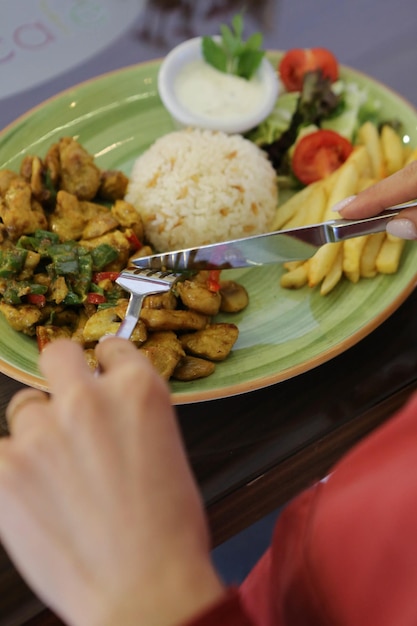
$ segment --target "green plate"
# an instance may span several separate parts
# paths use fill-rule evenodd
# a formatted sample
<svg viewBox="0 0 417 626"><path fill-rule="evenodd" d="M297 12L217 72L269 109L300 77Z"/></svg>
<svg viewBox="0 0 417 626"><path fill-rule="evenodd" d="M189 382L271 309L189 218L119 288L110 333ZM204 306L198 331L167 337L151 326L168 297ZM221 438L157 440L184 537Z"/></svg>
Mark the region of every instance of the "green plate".
<svg viewBox="0 0 417 626"><path fill-rule="evenodd" d="M244 284L250 294L250 305L243 313L222 317L239 325L240 335L233 352L226 361L217 365L215 373L207 378L187 383L173 382L171 386L173 403L180 404L209 400L247 392L279 382L309 370L343 352L366 336L394 312L414 288L417 268L417 247L410 242L406 247L399 272L395 275L364 279L354 285L344 280L326 297L320 296L319 290L306 288L295 291L283 290L279 285L282 268L278 266L233 271L234 277ZM119 168L129 175L134 159L159 136L174 130L174 125L161 103L157 91L157 76L159 61L129 67L102 76L59 94L28 113L4 130L0 137L0 168L18 169L22 158L27 154L43 155L51 143L66 135L75 136L95 157L101 168ZM46 383L37 369L38 352L35 340L13 331L2 316L0 322L0 371L13 378L34 387L46 389ZM381 118L397 117L401 120L413 146L417 145L417 111L403 99L379 83L362 74L347 68L342 68L342 75L368 87L371 93L381 100ZM271 58L275 63L280 53L271 53Z"/></svg>

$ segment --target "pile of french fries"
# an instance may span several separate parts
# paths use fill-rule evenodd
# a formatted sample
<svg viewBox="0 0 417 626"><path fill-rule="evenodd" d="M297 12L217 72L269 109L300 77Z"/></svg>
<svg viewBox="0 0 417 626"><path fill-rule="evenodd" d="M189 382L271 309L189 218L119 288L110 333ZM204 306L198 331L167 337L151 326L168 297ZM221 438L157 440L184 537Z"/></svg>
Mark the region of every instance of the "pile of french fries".
<svg viewBox="0 0 417 626"><path fill-rule="evenodd" d="M380 132L372 122L367 122L358 130L358 140L352 153L343 165L329 176L311 184L295 194L278 208L273 230L292 228L337 219L338 213L331 210L335 204L349 196L354 195L383 178L394 173L410 162L417 159L417 147L413 150L403 144L402 140L391 126L385 124ZM384 232L354 238L343 242L324 244L310 260L289 262L284 264L286 271L281 278L281 286L285 288L296 289L307 285L312 288L318 287L322 296L330 293L344 276L354 284L362 278L375 277L378 273L393 274L398 270L405 241Z"/></svg>

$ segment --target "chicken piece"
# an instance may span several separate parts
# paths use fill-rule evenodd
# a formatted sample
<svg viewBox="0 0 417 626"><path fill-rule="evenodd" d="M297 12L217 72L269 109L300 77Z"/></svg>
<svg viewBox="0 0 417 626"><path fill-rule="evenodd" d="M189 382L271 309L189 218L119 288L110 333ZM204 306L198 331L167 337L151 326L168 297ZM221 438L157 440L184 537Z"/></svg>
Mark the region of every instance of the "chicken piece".
<svg viewBox="0 0 417 626"><path fill-rule="evenodd" d="M177 336L173 331L161 331L155 332L149 334L148 338L143 347L158 346L169 347L173 352L177 353L179 359L185 356L185 353Z"/></svg>
<svg viewBox="0 0 417 626"><path fill-rule="evenodd" d="M114 262L110 263L106 266L106 271L119 271L125 268L127 265L130 253L130 244L124 234L118 230L115 230L98 237L91 239L83 239L79 241L80 245L90 250L102 244L107 244L117 250L118 258Z"/></svg>
<svg viewBox="0 0 417 626"><path fill-rule="evenodd" d="M55 210L49 217L49 227L51 231L57 234L61 241L77 240L81 238L84 229L87 222L87 219L84 213L82 205L74 194L60 190L57 195Z"/></svg>
<svg viewBox="0 0 417 626"><path fill-rule="evenodd" d="M45 186L44 173L44 167L40 158L27 155L22 161L20 169L20 173L30 186L34 197L41 203L48 202L51 198L51 191Z"/></svg>
<svg viewBox="0 0 417 626"><path fill-rule="evenodd" d="M21 179L12 180L4 196L0 202L0 216L7 230L9 237L15 242L21 235L33 233L36 229L47 229L48 225L46 216L40 203L33 199L30 185Z"/></svg>
<svg viewBox="0 0 417 626"><path fill-rule="evenodd" d="M182 381L190 381L209 376L215 371L215 364L211 361L187 355L181 359L175 368L172 374L172 378Z"/></svg>
<svg viewBox="0 0 417 626"><path fill-rule="evenodd" d="M87 345L86 344L83 333L86 322L87 324L88 316L86 310L80 310L78 313L77 322L74 330L70 338L75 342L83 346Z"/></svg>
<svg viewBox="0 0 417 626"><path fill-rule="evenodd" d="M99 310L87 320L82 331L83 340L87 343L99 341L101 337L107 334L115 334L120 326L121 318L116 312L115 307Z"/></svg>
<svg viewBox="0 0 417 626"><path fill-rule="evenodd" d="M228 356L234 345L238 337L239 332L236 324L220 323L210 325L205 329L192 333L183 334L180 338L181 343L186 353L196 356L214 361L222 361Z"/></svg>
<svg viewBox="0 0 417 626"><path fill-rule="evenodd" d="M0 311L5 317L10 326L15 330L30 336L35 335L37 324L43 320L44 315L42 311L39 307L32 305L19 305L17 306L8 304L3 301L0 301Z"/></svg>
<svg viewBox="0 0 417 626"><path fill-rule="evenodd" d="M129 181L128 177L123 172L115 170L101 171L101 177L98 195L105 200L113 201L124 198Z"/></svg>
<svg viewBox="0 0 417 626"><path fill-rule="evenodd" d="M150 333L147 340L140 349L150 360L159 373L165 380L169 380L172 374L179 362L185 355L183 348L175 333L171 331L163 331Z"/></svg>
<svg viewBox="0 0 417 626"><path fill-rule="evenodd" d="M108 209L105 209L99 213L95 216L89 219L83 230L82 235L82 239L90 239L98 237L103 235L116 229L119 225L116 220Z"/></svg>
<svg viewBox="0 0 417 626"><path fill-rule="evenodd" d="M45 169L48 173L49 178L52 184L57 189L59 184L61 173L60 158L59 143L55 143L50 146L44 159L44 163Z"/></svg>
<svg viewBox="0 0 417 626"><path fill-rule="evenodd" d="M205 282L200 282L192 280L186 280L178 283L177 282L176 289L181 300L186 307L205 315L212 316L216 315L219 311L221 300L221 295L217 292L210 291L207 287Z"/></svg>
<svg viewBox="0 0 417 626"><path fill-rule="evenodd" d="M164 380L168 381L172 375L173 372L180 359L176 351L168 346L160 345L148 346L144 345L139 349L150 361L159 374Z"/></svg>
<svg viewBox="0 0 417 626"><path fill-rule="evenodd" d="M111 208L111 211L115 218L122 227L132 229L132 230L140 241L142 241L144 237L144 229L142 220L137 210L133 206L133 205L123 200L117 200Z"/></svg>
<svg viewBox="0 0 417 626"><path fill-rule="evenodd" d="M172 310L176 309L177 305L177 299L172 290L164 293L150 295L145 297L142 304L142 308L161 309L168 309Z"/></svg>
<svg viewBox="0 0 417 626"><path fill-rule="evenodd" d="M75 195L79 200L91 200L96 196L100 186L101 172L94 162L94 157L87 152L84 147L72 138L68 137L63 137L59 143L60 175L60 188Z"/></svg>
<svg viewBox="0 0 417 626"><path fill-rule="evenodd" d="M24 180L20 175L10 170L4 169L0 171L0 196L4 196L6 193L12 181L20 180Z"/></svg>
<svg viewBox="0 0 417 626"><path fill-rule="evenodd" d="M249 302L249 297L245 288L240 284L233 281L222 281L220 284L220 296L221 298L220 311L230 313L236 313L246 308Z"/></svg>
<svg viewBox="0 0 417 626"><path fill-rule="evenodd" d="M147 330L145 324L140 319L136 324L136 325L129 340L138 345L143 344L147 340L148 336ZM116 312L120 319L124 319L126 312L128 304L128 299L120 299L115 309Z"/></svg>
<svg viewBox="0 0 417 626"><path fill-rule="evenodd" d="M158 309L142 308L140 318L148 329L153 331L166 330L180 331L195 330L199 330L205 328L208 322L208 318L201 314L193 311L185 310L176 310Z"/></svg>
<svg viewBox="0 0 417 626"><path fill-rule="evenodd" d="M119 302L115 307L106 308L98 311L88 318L83 329L82 334L84 342L87 343L99 341L101 337L108 334L112 335L116 333L125 314L127 305L127 300ZM131 341L135 343L141 344L146 341L147 335L146 328L140 320L136 325L131 337Z"/></svg>
<svg viewBox="0 0 417 626"><path fill-rule="evenodd" d="M50 300L58 304L62 303L65 298L69 293L69 289L65 280L64 276L57 276L52 282L50 286L49 297Z"/></svg>
<svg viewBox="0 0 417 626"><path fill-rule="evenodd" d="M129 258L133 261L135 259L143 257L152 255L154 253L153 249L149 246L148 245L144 245L140 250L135 251L135 253Z"/></svg>
<svg viewBox="0 0 417 626"><path fill-rule="evenodd" d="M51 325L46 325L44 326L36 326L36 335L38 347L39 351L41 352L46 348L48 344L60 338L71 338L71 332L69 328Z"/></svg>

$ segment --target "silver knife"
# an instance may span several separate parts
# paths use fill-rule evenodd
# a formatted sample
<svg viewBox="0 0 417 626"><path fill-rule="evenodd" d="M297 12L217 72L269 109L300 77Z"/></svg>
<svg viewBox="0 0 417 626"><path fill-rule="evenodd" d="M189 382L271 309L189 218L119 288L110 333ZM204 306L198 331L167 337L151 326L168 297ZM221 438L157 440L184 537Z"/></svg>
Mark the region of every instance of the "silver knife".
<svg viewBox="0 0 417 626"><path fill-rule="evenodd" d="M397 215L402 209L417 206L417 201L397 205L386 210L376 216L354 220L339 219L297 228L271 232L259 235L191 248L146 256L132 260L133 265L140 268L159 269L171 269L176 271L214 269L226 269L257 266L295 260L305 260L314 255L318 248L326 243L337 242L363 235L384 231L388 221Z"/></svg>

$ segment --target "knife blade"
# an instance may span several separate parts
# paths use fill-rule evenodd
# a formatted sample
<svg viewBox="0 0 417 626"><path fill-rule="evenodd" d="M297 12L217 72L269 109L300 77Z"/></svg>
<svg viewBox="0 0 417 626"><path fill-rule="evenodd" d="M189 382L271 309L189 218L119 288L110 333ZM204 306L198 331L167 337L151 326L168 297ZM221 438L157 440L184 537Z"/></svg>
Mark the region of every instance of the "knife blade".
<svg viewBox="0 0 417 626"><path fill-rule="evenodd" d="M258 266L294 260L305 260L314 255L318 248L326 243L338 242L355 237L384 231L388 221L397 215L402 209L417 206L417 201L394 206L373 217L351 220L339 219L297 228L270 232L249 237L151 255L131 260L134 267L154 269L171 269L177 271L213 269L227 269Z"/></svg>

